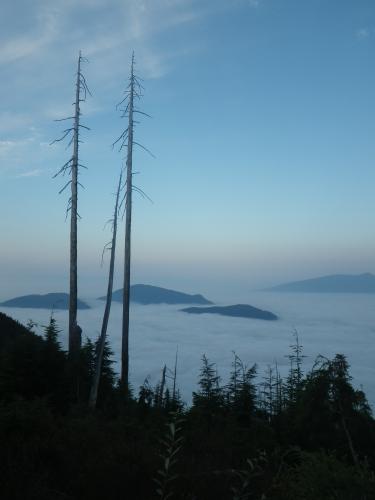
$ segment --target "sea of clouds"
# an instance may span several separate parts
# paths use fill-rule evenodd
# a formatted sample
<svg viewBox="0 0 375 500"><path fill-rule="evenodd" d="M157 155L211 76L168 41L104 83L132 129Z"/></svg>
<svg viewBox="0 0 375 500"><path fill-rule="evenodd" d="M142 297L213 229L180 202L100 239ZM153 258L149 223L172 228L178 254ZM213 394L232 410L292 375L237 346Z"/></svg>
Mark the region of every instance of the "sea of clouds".
<svg viewBox="0 0 375 500"><path fill-rule="evenodd" d="M192 390L196 390L202 355L206 354L210 361L215 363L224 384L228 379L234 350L248 366L258 364L258 382L261 382L268 365L273 365L276 361L282 374L286 376L289 364L290 345L294 342L292 330L297 329L303 349L305 373L311 368L317 355L321 354L329 358L338 353L345 354L350 362L354 386L364 389L372 406L375 407L375 312L373 296L361 294L298 294L262 292L252 292L228 301L220 301L219 305L245 303L274 312L279 316L279 321L267 321L211 315L193 315L179 311L184 306L131 304L130 329L130 377L132 385L136 391L148 375L153 386L159 381L163 364L173 369L176 352L178 347L178 385L185 401L190 402ZM85 299L92 309L79 311L79 323L83 330L83 335L94 339L99 335L105 302L95 299ZM51 312L43 309L26 309L1 307L1 311L25 324L30 319L38 323L37 331L42 333L42 326L48 323ZM108 330L109 341L114 352L117 370L121 347L121 325L122 311L120 303L113 303ZM54 315L61 330L61 343L67 347L67 311L55 311Z"/></svg>

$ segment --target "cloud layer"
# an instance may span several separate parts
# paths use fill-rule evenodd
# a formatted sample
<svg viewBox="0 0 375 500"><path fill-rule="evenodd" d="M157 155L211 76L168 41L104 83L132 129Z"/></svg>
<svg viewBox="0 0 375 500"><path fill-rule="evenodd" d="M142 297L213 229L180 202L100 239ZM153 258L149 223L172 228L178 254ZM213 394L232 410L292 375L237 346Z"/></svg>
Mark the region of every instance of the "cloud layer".
<svg viewBox="0 0 375 500"><path fill-rule="evenodd" d="M289 346L293 343L292 331L297 328L305 353L304 370L309 370L318 354L332 358L336 353L344 353L348 358L356 387L362 385L372 405L375 404L375 375L373 361L374 356L375 316L371 296L357 295L340 295L255 293L248 296L243 296L241 301L276 312L280 317L280 321L270 322L258 320L236 319L210 315L190 315L180 312L178 306L148 306L132 305L130 332L130 360L131 382L136 391L147 375L153 385L157 383L164 363L172 369L177 347L179 352L178 383L185 400L189 401L192 392L196 387L203 352L215 363L224 382L228 379L233 350L250 366L254 363L259 364L258 381L261 381L267 366L277 364L282 374L287 375L289 363L287 356L290 352ZM103 302L91 300L92 310L80 311L80 320L85 335L95 339L99 333L103 307ZM109 339L118 361L121 350L121 305L113 303L109 328ZM31 318L41 324L47 324L49 316L49 311L2 308L4 312L24 322ZM55 316L60 327L64 328L63 339L66 347L67 312L56 311Z"/></svg>

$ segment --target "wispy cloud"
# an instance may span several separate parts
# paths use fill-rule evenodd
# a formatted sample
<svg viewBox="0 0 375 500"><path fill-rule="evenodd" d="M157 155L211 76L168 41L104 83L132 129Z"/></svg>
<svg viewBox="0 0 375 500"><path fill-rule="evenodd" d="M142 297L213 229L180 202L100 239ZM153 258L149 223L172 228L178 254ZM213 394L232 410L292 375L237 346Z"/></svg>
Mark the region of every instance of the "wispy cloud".
<svg viewBox="0 0 375 500"><path fill-rule="evenodd" d="M3 134L6 132L11 133L15 132L19 130L24 130L28 128L32 123L32 119L29 115L21 113L6 111L0 113L0 133Z"/></svg>
<svg viewBox="0 0 375 500"><path fill-rule="evenodd" d="M28 135L21 137L11 137L0 141L0 173L13 178L32 177L38 176L42 174L43 170L40 165L48 161L48 154L50 154L40 140L40 132L34 127L27 127Z"/></svg>
<svg viewBox="0 0 375 500"><path fill-rule="evenodd" d="M86 68L89 82L105 91L112 89L126 78L127 66L132 49L136 52L138 74L146 79L161 79L190 54L203 48L188 30L199 20L220 11L235 8L237 1L218 0L214 2L210 0L110 0L56 0L52 2L48 0L19 0L16 5L8 0L2 12L2 19L5 29L0 32L0 66L3 76L0 86L3 102L8 103L9 108L5 107L0 115L0 132L4 137L15 129L22 134L32 124L42 124L49 120L69 115L74 79L74 65L79 48L91 63ZM84 113L97 114L101 109L102 103L96 94L95 104L88 101ZM243 2L250 2L251 7L257 7L262 0L239 0ZM17 94L17 106L13 101ZM49 136L41 139L48 141Z"/></svg>
<svg viewBox="0 0 375 500"><path fill-rule="evenodd" d="M154 37L170 29L193 21L199 17L202 10L197 0L113 0L110 5L102 0L84 0L78 3L71 0L51 2L44 0L36 0L32 10L24 1L25 9L20 7L18 12L23 12L25 17L29 16L29 22L25 21L25 27L21 33L15 31L2 36L2 49L0 55L0 65L26 58L36 57L40 60L43 55L54 57L64 56L71 48L73 52L80 48L89 56L106 53L113 50L129 51L130 46L138 46L139 50L152 53L152 57L143 57L146 68L151 60L151 73L160 74L154 71L156 56L164 51L155 42ZM14 12L8 12L9 19L14 16ZM86 21L82 24L82 16ZM48 59L44 61L48 64Z"/></svg>
<svg viewBox="0 0 375 500"><path fill-rule="evenodd" d="M5 64L10 63L22 58L31 56L35 53L50 45L53 40L55 40L59 32L58 27L58 13L52 10L48 11L42 9L37 14L28 33L20 35L16 34L3 42L0 54L0 64Z"/></svg>
<svg viewBox="0 0 375 500"><path fill-rule="evenodd" d="M30 137L28 138L16 140L12 139L4 140L0 140L0 158L5 159L8 155L16 153L19 149L23 148L28 145L34 141L34 137Z"/></svg>
<svg viewBox="0 0 375 500"><path fill-rule="evenodd" d="M248 0L250 5L250 6L255 8L259 7L262 1L263 0Z"/></svg>
<svg viewBox="0 0 375 500"><path fill-rule="evenodd" d="M361 40L365 39L369 37L371 32L370 33L370 29L366 27L361 27L363 28L358 29L356 33L357 38Z"/></svg>
<svg viewBox="0 0 375 500"><path fill-rule="evenodd" d="M42 175L43 171L42 169L33 169L31 170L25 171L20 173L15 176L17 178L22 178L37 177L41 175Z"/></svg>

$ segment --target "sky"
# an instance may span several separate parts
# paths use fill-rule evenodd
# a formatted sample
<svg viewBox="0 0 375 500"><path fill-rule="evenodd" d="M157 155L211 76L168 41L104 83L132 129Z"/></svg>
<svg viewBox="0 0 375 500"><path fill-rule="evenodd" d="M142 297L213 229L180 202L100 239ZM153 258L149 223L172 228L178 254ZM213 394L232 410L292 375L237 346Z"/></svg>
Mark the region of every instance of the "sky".
<svg viewBox="0 0 375 500"><path fill-rule="evenodd" d="M134 157L135 182L153 201L135 195L133 210L132 280L207 294L224 289L227 294L325 274L375 272L374 186L375 82L375 3L371 0L38 0L2 0L0 20L0 94L2 98L0 113L0 229L2 242L0 250L0 298L29 293L61 291L68 288L69 221L64 221L68 192L58 193L66 181L52 177L71 155L67 144L49 144L61 135L65 123L53 121L71 115L78 50L89 60L82 68L92 94L82 106L82 123L91 129L84 132L79 156L88 169L81 172L82 188L79 193L79 290L82 295L95 295L106 290L106 264L100 268L102 248L111 237L109 227L103 227L113 212L114 193L124 154L110 147L126 126L116 107L127 84L131 54L134 49L137 74L143 78L144 92L140 108L152 118L143 117L135 132L136 140L152 151L154 158L137 148ZM121 286L123 228L120 229L116 286Z"/></svg>

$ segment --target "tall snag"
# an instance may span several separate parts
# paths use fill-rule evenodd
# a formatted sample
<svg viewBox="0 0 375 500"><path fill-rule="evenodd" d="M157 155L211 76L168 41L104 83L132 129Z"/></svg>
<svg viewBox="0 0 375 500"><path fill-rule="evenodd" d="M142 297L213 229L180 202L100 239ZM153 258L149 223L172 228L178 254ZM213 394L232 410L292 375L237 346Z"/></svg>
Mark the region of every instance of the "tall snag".
<svg viewBox="0 0 375 500"><path fill-rule="evenodd" d="M87 93L91 95L84 76L81 71L81 63L87 60L79 53L76 78L75 103L73 103L75 110L74 115L57 121L73 120L73 126L64 130L62 136L51 143L60 142L71 135L68 146L73 146L73 152L71 157L60 169L54 176L54 178L61 174L63 175L67 174L71 176L70 179L59 192L60 195L70 184L71 188L71 197L69 198L66 216L70 213L71 217L70 226L70 279L69 302L69 354L77 353L81 345L81 329L77 323L77 220L79 216L77 209L78 205L78 185L83 186L78 182L79 171L79 167L87 168L79 163L79 145L80 141L79 136L80 128L90 129L80 123L80 103L86 100Z"/></svg>
<svg viewBox="0 0 375 500"><path fill-rule="evenodd" d="M121 369L121 382L124 388L128 389L129 375L129 318L130 296L130 269L131 247L131 229L132 207L132 166L133 144L133 130L134 125L133 120L134 96L134 55L133 53L131 66L130 87L129 101L128 132L127 157L126 162L126 185L125 242L124 265L124 279L123 302L122 334Z"/></svg>
<svg viewBox="0 0 375 500"><path fill-rule="evenodd" d="M112 299L113 285L116 246L117 230L117 226L119 206L119 199L122 181L122 172L121 172L117 189L114 213L112 221L112 240L110 244L106 246L104 250L109 246L110 250L110 261L106 304L103 318L101 331L96 354L94 375L91 388L89 402L89 407L95 410L97 399L100 379L102 368L103 355L105 346L107 327L109 318Z"/></svg>
<svg viewBox="0 0 375 500"><path fill-rule="evenodd" d="M141 99L143 87L134 72L135 59L133 51L131 65L131 69L128 86L124 93L125 97L117 106L126 105L122 110L122 117L128 118L128 126L113 145L120 143L120 151L126 147L127 151L126 162L126 180L125 203L125 237L124 270L123 307L122 330L121 373L120 380L122 387L127 391L129 379L129 318L130 296L130 272L131 250L131 233L132 211L132 193L134 189L143 196L146 196L141 189L133 185L133 173L132 169L133 151L133 147L135 144L151 154L144 146L134 140L134 127L137 122L134 118L134 114L148 115L136 108L135 101Z"/></svg>

